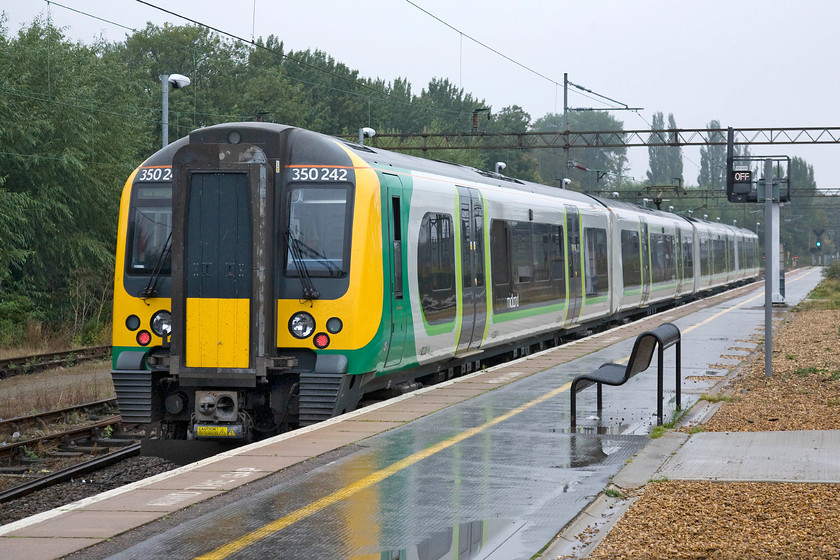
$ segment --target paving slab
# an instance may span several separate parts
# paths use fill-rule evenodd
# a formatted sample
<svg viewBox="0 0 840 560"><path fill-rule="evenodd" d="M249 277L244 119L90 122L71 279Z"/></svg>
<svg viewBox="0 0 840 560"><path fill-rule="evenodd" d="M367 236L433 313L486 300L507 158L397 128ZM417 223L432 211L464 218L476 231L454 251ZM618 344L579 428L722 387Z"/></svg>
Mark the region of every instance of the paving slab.
<svg viewBox="0 0 840 560"><path fill-rule="evenodd" d="M657 471L656 478L692 480L793 482L828 483L840 483L840 431L829 431L727 432L704 432L695 434Z"/></svg>
<svg viewBox="0 0 840 560"><path fill-rule="evenodd" d="M100 542L104 539L57 537L32 537L28 538L8 537L0 537L0 547L4 558L10 559L41 560L52 560L67 555Z"/></svg>

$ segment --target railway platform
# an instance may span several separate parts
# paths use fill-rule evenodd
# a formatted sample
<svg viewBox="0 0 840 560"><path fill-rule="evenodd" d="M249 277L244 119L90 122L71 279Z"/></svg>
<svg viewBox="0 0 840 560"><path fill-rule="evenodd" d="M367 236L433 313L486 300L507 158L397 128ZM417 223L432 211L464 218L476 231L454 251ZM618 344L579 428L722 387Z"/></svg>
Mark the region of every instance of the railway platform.
<svg viewBox="0 0 840 560"><path fill-rule="evenodd" d="M677 434L651 441L650 432L656 422L656 364L620 387L604 387L602 415L596 416L595 389L578 394L577 429L571 431L569 393L572 379L603 364L625 360L638 334L664 322L674 322L682 332L682 404L688 409L762 343L764 314L763 284L757 283L499 366L418 391L310 427L250 445L52 511L0 527L0 556L8 558L165 558L240 559L257 557L363 559L531 558L542 550L545 558L554 558L571 545L562 530L595 518L607 507L602 491L616 478L648 480L675 451L680 459L671 466L671 479L694 469L732 463L726 459L738 452L743 472L759 469L748 458L755 445L789 445L791 441L716 441ZM820 269L802 269L790 274L786 281L787 301L793 306L820 281ZM834 440L826 436L803 447L826 478L840 477L840 471L820 459ZM666 416L674 411L673 354L665 353Z"/></svg>

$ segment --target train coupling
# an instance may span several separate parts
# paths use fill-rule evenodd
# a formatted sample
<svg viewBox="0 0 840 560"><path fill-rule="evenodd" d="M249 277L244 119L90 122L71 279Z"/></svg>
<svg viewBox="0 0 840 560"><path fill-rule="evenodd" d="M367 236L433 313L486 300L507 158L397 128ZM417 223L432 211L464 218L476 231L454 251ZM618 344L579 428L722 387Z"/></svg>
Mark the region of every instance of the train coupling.
<svg viewBox="0 0 840 560"><path fill-rule="evenodd" d="M195 391L195 407L192 427L190 435L195 439L242 439L246 437L247 430L239 409L239 394L235 391Z"/></svg>

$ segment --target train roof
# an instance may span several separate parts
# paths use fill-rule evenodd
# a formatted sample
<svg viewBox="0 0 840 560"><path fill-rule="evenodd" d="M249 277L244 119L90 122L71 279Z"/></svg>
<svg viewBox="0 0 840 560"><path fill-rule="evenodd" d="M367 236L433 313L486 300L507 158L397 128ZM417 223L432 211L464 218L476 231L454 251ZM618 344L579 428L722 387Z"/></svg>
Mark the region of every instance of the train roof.
<svg viewBox="0 0 840 560"><path fill-rule="evenodd" d="M361 145L338 138L367 162L376 166L391 166L426 173L444 176L471 182L497 186L503 188L561 198L583 204L592 204L593 200L590 196L577 192L519 179L461 164L439 160L422 158L418 157Z"/></svg>

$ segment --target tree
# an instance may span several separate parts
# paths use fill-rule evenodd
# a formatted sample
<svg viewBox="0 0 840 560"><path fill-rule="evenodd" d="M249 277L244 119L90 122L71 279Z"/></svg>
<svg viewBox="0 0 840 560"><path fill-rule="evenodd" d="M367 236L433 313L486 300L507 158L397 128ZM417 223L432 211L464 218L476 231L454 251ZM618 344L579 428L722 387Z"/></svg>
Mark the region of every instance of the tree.
<svg viewBox="0 0 840 560"><path fill-rule="evenodd" d="M106 44L86 46L69 42L58 29L37 20L12 39L3 34L0 44L0 81L5 89L0 108L0 169L3 175L0 184L0 250L4 257L0 266L3 304L11 301L31 315L58 321L69 312L70 278L75 271L106 280L113 277L114 238L121 187L136 162L138 147L144 140L139 123L143 121L133 94L137 85L127 74L124 67L113 59ZM109 281L103 280L90 288L100 295L108 290Z"/></svg>
<svg viewBox="0 0 840 560"><path fill-rule="evenodd" d="M676 179L682 180L683 167L682 158L682 148L676 145L677 135L677 128L673 114L669 114L668 121L668 132L662 137L654 139L675 145L649 147L649 170L647 174L647 178L650 185L673 185ZM653 117L651 130L665 130L663 112L656 112Z"/></svg>
<svg viewBox="0 0 840 560"><path fill-rule="evenodd" d="M539 164L539 173L545 183L559 186L564 178L569 178L574 188L587 191L609 189L619 189L628 179L623 176L627 165L626 148L574 148L569 150L570 167L565 167L565 157L562 149L540 149L535 151ZM612 117L609 113L601 111L569 112L568 119L569 129L575 131L619 131L623 129L623 123ZM539 132L563 131L563 114L550 113L537 120L532 126L532 130Z"/></svg>
<svg viewBox="0 0 840 560"><path fill-rule="evenodd" d="M539 162L532 152L521 150L506 149L508 150L492 150L486 153L487 169L493 169L496 162L504 162L507 168L502 172L506 175L536 182L542 182L539 170ZM490 132L527 132L530 122L530 115L520 107L514 105L503 109L497 113L492 113L487 127Z"/></svg>
<svg viewBox="0 0 840 560"><path fill-rule="evenodd" d="M700 188L717 190L721 190L725 189L726 183L726 144L718 145L709 144L700 148L700 171L698 177L698 184ZM713 130L706 135L707 142L726 142L726 136L722 130L715 130L721 128L719 120L712 120L707 125L707 129Z"/></svg>

